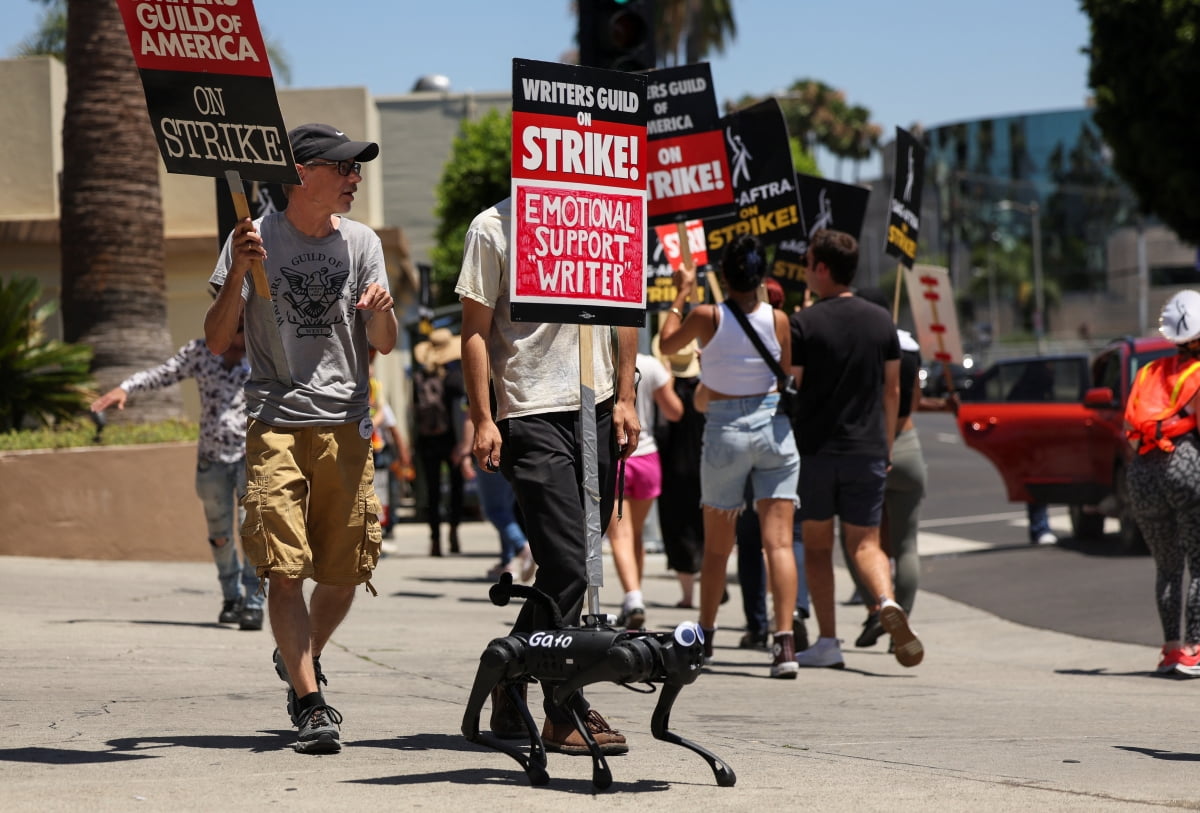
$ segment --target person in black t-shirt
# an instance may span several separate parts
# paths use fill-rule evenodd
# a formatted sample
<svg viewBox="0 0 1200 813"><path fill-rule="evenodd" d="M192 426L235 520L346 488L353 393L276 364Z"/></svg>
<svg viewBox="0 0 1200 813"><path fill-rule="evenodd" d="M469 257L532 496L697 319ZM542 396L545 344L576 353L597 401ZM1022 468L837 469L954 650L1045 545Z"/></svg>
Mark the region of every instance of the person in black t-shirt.
<svg viewBox="0 0 1200 813"><path fill-rule="evenodd" d="M793 368L803 408L795 430L801 458L799 492L808 586L821 637L808 649L796 654L800 666L841 668L844 664L836 633L832 554L835 516L839 519L847 551L871 595L864 597L892 639L897 660L904 666L916 666L923 657L923 646L909 626L906 613L894 599L889 561L881 546L880 527L886 477L897 425L900 353L896 331L889 315L874 304L856 297L850 288L859 258L857 243L851 235L831 230L820 230L811 238L807 260L807 284L820 298L816 304L790 317Z"/></svg>

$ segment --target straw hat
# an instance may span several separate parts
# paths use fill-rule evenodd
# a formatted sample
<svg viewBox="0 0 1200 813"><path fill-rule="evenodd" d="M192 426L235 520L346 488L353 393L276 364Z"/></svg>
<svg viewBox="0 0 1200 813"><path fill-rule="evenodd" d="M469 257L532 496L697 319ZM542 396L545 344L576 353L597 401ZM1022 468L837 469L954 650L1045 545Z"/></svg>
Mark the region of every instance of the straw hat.
<svg viewBox="0 0 1200 813"><path fill-rule="evenodd" d="M675 354L663 355L660 349L659 336L655 335L651 343L653 354L669 366L673 375L678 378L694 378L700 374L700 366L697 351L697 342L693 340L681 350Z"/></svg>
<svg viewBox="0 0 1200 813"><path fill-rule="evenodd" d="M427 368L433 368L461 359L461 345L460 336L453 334L448 328L438 328L431 333L429 339L418 343L413 350L413 356L417 363Z"/></svg>

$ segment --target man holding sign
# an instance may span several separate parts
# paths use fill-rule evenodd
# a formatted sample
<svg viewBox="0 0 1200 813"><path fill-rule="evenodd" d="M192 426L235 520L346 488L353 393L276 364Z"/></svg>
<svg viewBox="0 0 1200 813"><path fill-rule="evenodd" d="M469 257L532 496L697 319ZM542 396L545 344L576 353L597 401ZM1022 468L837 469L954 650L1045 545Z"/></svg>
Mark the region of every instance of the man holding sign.
<svg viewBox="0 0 1200 813"><path fill-rule="evenodd" d="M209 350L221 354L230 345L244 311L246 347L252 373L246 387L248 417L246 521L241 532L245 551L269 585L268 610L278 649L274 657L278 674L288 685L288 711L300 732L296 750L309 753L339 752L341 715L325 702L319 683L325 682L318 660L326 643L349 611L357 585L369 582L382 542L370 444L368 345L386 354L396 345L397 329L380 240L369 227L341 217L350 210L361 178L360 163L378 157L378 144L354 141L328 124L306 124L288 133L300 185L287 187L288 209L256 220L242 219L228 238L209 283L220 290L204 321ZM255 262L264 264L271 298L254 295L247 276ZM307 606L302 588L306 577L317 582Z"/></svg>
<svg viewBox="0 0 1200 813"><path fill-rule="evenodd" d="M501 471L511 484L526 521L530 547L539 566L534 586L554 600L567 624L577 623L589 582L589 553L599 563L598 537L613 513L617 454L627 458L637 447L640 427L633 399L637 329L645 320L645 79L630 74L516 59L514 63L513 196L475 217L467 233L461 273L455 290L463 303L462 358L474 437L473 453L482 468ZM588 747L565 710L551 702L552 686L544 684L546 720L541 734L547 751L588 755ZM520 714L502 691L492 692L492 733L503 739L526 734ZM626 753L626 739L592 709L583 720L604 754ZM524 604L512 631L530 632L552 626L550 615L537 601ZM619 354L614 375L614 353L608 330L595 330L593 325L615 325ZM489 383L495 387L496 416L489 409Z"/></svg>

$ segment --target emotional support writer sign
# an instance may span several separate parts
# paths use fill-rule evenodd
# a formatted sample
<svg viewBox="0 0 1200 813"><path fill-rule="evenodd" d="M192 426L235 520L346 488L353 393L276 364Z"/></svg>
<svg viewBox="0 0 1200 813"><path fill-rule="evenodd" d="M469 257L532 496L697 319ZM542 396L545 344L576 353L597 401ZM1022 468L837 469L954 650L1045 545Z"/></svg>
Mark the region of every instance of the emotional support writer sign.
<svg viewBox="0 0 1200 813"><path fill-rule="evenodd" d="M646 78L639 75L590 68L514 59L513 64L511 299L513 321L523 321L644 326L646 297Z"/></svg>

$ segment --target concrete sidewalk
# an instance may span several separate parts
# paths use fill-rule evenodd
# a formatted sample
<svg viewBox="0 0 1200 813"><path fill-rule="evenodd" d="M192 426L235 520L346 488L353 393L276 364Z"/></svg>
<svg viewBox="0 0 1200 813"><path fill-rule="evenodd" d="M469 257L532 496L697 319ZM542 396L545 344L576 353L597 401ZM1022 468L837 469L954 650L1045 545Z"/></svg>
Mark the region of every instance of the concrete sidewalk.
<svg viewBox="0 0 1200 813"><path fill-rule="evenodd" d="M362 595L323 657L328 700L344 714L342 754L320 757L296 754L284 706L285 688L272 671L270 632L242 632L213 624L220 602L212 564L75 561L8 557L0 559L1 700L0 805L5 811L258 810L268 806L304 810L461 809L569 810L594 798L608 810L764 810L791 807L824 811L1200 809L1200 792L1191 790L1200 742L1190 720L1199 684L1149 677L1158 653L1144 647L1100 642L1024 628L928 593L920 595L915 616L928 656L916 670L899 667L883 646L854 650L861 610L839 607L840 633L846 641L846 670L804 670L796 681L770 680L766 653L737 650L742 619L737 597L722 610L715 665L682 693L671 717L672 729L715 752L737 771L736 787L718 788L705 762L687 750L652 739L649 719L656 699L607 683L588 688L593 705L630 738L630 754L609 759L615 783L594 797L589 758L549 755L550 785L532 789L517 764L502 754L465 742L458 729L481 650L490 639L506 633L516 607L492 607L483 575L496 558L497 542L489 525L464 524L463 556L427 558L427 529L409 524L396 530L401 554L384 559L373 581L380 596ZM695 615L673 607L679 591L658 555L647 566L648 627L665 629ZM610 563L604 597L614 613L621 594ZM851 592L845 573L839 573L838 596Z"/></svg>

